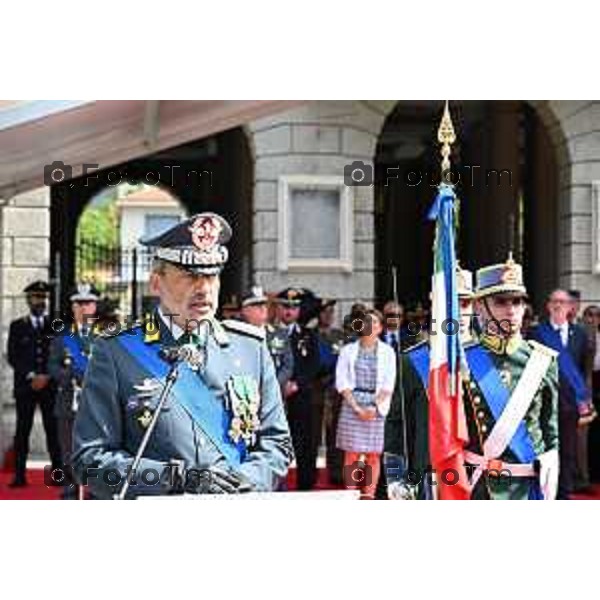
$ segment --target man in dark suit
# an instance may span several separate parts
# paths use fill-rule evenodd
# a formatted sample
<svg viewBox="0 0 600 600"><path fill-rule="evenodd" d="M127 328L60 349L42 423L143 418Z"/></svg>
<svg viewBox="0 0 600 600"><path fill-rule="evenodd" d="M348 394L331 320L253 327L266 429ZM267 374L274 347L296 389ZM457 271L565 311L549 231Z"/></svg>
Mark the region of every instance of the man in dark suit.
<svg viewBox="0 0 600 600"><path fill-rule="evenodd" d="M577 470L577 430L579 425L583 425L593 418L591 391L586 381L586 373L588 362L588 336L581 325L568 321L573 309L573 297L566 291L559 288L550 294L546 305L548 320L532 329L530 337L546 345L559 352L559 435L560 469L558 499L567 499L574 490Z"/></svg>
<svg viewBox="0 0 600 600"><path fill-rule="evenodd" d="M8 362L14 371L14 386L13 390L16 404L16 432L14 440L15 460L15 475L10 487L21 487L27 485L26 476L26 462L29 449L29 439L33 423L36 406L40 406L46 437L47 447L53 467L58 467L61 463L61 454L58 440L56 420L54 413L54 389L48 373L49 348L52 335L50 320L46 312L50 288L46 282L37 281L24 288L29 309L29 314L12 322L9 329L7 353Z"/></svg>
<svg viewBox="0 0 600 600"><path fill-rule="evenodd" d="M387 301L383 308L384 322L384 330L381 335L381 340L393 347L394 351L398 354L402 348L405 341L402 329L404 317L404 310L402 306L394 301Z"/></svg>

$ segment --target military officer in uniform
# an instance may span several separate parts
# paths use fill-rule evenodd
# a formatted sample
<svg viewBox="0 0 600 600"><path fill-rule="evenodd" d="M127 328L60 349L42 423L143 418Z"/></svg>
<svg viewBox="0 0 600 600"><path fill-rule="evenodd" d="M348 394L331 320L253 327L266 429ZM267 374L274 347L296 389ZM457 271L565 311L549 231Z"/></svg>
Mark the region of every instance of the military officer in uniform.
<svg viewBox="0 0 600 600"><path fill-rule="evenodd" d="M252 286L249 291L242 295L240 314L240 319L265 331L267 346L273 360L278 381L283 395L288 381L292 378L294 365L293 356L289 339L285 329L268 323L268 299L261 286Z"/></svg>
<svg viewBox="0 0 600 600"><path fill-rule="evenodd" d="M175 493L233 493L274 490L285 476L293 455L290 436L274 368L261 329L237 320L219 322L215 319L220 283L220 273L228 257L226 245L231 236L230 225L215 213L204 213L191 217L168 230L142 243L153 248L155 257L149 289L160 300L154 319L113 336L98 339L95 343L82 390L80 407L75 420L73 461L75 472L81 483L88 483L96 497L107 498L124 489L125 477L130 481L128 496ZM162 410L158 415L146 450L135 473L131 472L131 465L146 430L152 423L166 377L171 375L176 365L178 376Z"/></svg>
<svg viewBox="0 0 600 600"><path fill-rule="evenodd" d="M292 377L286 386L285 395L288 419L297 462L297 489L302 490L311 490L316 482L316 465L318 450L321 438L322 412L319 408L318 399L315 394L315 382L321 370L319 344L315 331L300 323L301 314L307 319L312 317L312 310L306 311L307 304L312 304L311 294L307 294L303 289L287 288L278 293L279 316L281 324L289 336L294 359L294 369ZM306 295L309 301L300 312Z"/></svg>
<svg viewBox="0 0 600 600"><path fill-rule="evenodd" d="M326 451L326 459L329 481L332 485L343 485L343 474L344 452L336 447L336 440L337 428L342 399L335 386L335 370L339 354L345 339L344 331L334 326L336 299L319 299L317 331L319 338L321 353L321 361L324 373L318 381L317 394L321 394L324 407L323 419L325 431Z"/></svg>
<svg viewBox="0 0 600 600"><path fill-rule="evenodd" d="M427 393L429 370L429 342L425 340L404 351L401 357L398 380L385 425L384 462L389 480L387 493L390 499L400 499L412 496L422 499L431 499L433 495L431 476L426 473L430 464L428 445L428 400ZM460 310L460 334L463 347L467 348L474 344L473 331L473 272L457 267L457 288Z"/></svg>
<svg viewBox="0 0 600 600"><path fill-rule="evenodd" d="M520 334L526 305L526 289L523 282L522 267L509 255L507 262L482 268L477 271L477 280L475 310L478 316L481 333L478 344L466 349L468 372L464 388L465 411L470 440L463 456L473 471L471 477L472 499L552 499L556 497L558 482L558 387L557 352L535 341L525 341Z"/></svg>
<svg viewBox="0 0 600 600"><path fill-rule="evenodd" d="M55 407L63 464L71 465L70 457L72 449L72 432L75 415L78 409L80 392L88 362L96 324L96 312L99 296L96 290L90 284L80 283L69 297L73 318L69 325L62 323L62 331L57 332L51 344L48 370L57 391ZM64 497L69 498L74 497L74 489L67 484ZM72 484L67 470L65 483Z"/></svg>
<svg viewBox="0 0 600 600"><path fill-rule="evenodd" d="M524 340L520 334L526 303L526 290L523 283L522 267L509 256L507 262L478 269L475 296L475 308L481 333L478 342L464 344L465 360L463 367L463 398L469 438L464 453L472 499L555 499L558 479L558 379L556 352L537 342Z"/></svg>
<svg viewBox="0 0 600 600"><path fill-rule="evenodd" d="M52 332L47 312L47 305L50 289L46 282L37 281L28 285L24 290L29 308L29 314L10 323L7 347L7 359L14 372L14 385L13 389L16 405L16 433L14 441L15 459L15 475L10 487L21 487L27 485L26 476L26 462L29 449L29 438L33 424L36 405L41 409L47 447L53 467L60 467L61 457L54 411L54 389L48 373L48 362L50 341Z"/></svg>

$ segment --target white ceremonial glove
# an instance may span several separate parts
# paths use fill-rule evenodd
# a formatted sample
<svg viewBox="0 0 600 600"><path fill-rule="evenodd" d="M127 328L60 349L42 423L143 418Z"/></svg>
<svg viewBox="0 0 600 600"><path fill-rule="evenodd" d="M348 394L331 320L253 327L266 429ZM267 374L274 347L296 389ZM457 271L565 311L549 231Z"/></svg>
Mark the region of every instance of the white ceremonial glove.
<svg viewBox="0 0 600 600"><path fill-rule="evenodd" d="M544 500L555 500L558 490L559 468L559 457L558 450L551 450L542 454L538 458L540 465L540 471L539 476L540 482L540 486Z"/></svg>

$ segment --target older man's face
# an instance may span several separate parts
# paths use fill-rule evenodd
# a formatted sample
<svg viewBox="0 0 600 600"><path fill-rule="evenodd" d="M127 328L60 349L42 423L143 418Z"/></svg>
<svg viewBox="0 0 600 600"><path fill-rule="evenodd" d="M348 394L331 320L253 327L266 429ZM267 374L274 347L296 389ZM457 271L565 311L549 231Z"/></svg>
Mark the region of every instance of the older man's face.
<svg viewBox="0 0 600 600"><path fill-rule="evenodd" d="M570 312L573 310L574 303L572 297L566 292L562 290L558 290L552 293L547 303L547 310L551 320L557 325L562 325L568 320Z"/></svg>
<svg viewBox="0 0 600 600"><path fill-rule="evenodd" d="M187 270L174 265L166 264L162 273L153 272L150 282L151 292L160 298L161 308L165 314L173 315L173 321L182 328L186 328L191 324L192 329L200 320L213 318L217 310L220 285L220 279L218 275L206 275L194 274Z"/></svg>

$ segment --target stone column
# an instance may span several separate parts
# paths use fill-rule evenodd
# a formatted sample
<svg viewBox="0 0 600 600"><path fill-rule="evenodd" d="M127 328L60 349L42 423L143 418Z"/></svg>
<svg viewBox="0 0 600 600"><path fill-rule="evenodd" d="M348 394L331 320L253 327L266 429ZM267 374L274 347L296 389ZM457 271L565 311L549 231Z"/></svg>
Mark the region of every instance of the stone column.
<svg viewBox="0 0 600 600"><path fill-rule="evenodd" d="M27 284L37 279L48 280L49 270L49 238L50 230L49 207L49 188L45 187L20 194L8 200L0 209L1 266L0 281L0 341L3 359L0 369L0 458L12 439L14 432L14 402L12 396L12 371L6 362L5 355L8 330L11 321L28 311L22 291ZM44 452L43 434L39 436L40 426L37 415L31 442L31 453L36 454Z"/></svg>

